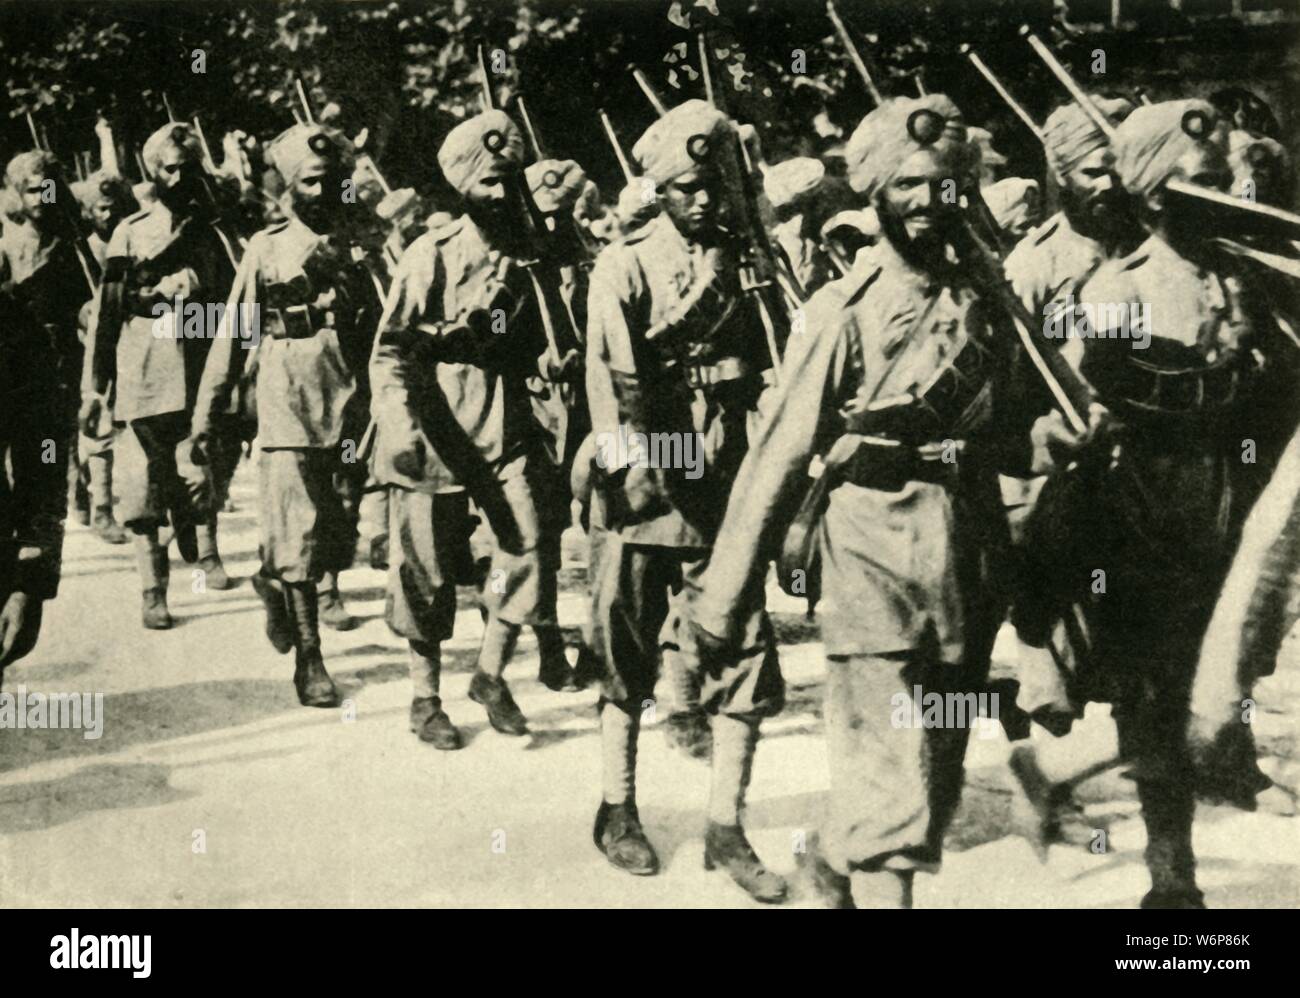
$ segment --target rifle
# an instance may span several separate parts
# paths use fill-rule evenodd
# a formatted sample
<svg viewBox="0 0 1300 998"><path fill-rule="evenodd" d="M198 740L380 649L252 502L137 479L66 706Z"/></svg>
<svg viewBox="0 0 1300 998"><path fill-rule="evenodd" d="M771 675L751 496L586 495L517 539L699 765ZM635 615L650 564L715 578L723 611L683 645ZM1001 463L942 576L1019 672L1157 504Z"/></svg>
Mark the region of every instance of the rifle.
<svg viewBox="0 0 1300 998"><path fill-rule="evenodd" d="M629 162L620 144L611 122L605 111L601 108L599 115L606 135L609 140L618 161L626 182L630 184L636 177Z"/></svg>
<svg viewBox="0 0 1300 998"><path fill-rule="evenodd" d="M988 66L969 44L963 43L959 48L960 53L965 55L974 67L994 89L1014 113L1040 142L1044 139L1041 129L1025 109L1018 103Z"/></svg>
<svg viewBox="0 0 1300 998"><path fill-rule="evenodd" d="M539 248L547 242L550 231L527 186L522 170L509 170L503 180L509 196L523 206L526 225L533 245ZM530 278L547 342L548 357L558 367L562 356L557 343L555 330L545 289L537 274L542 258L521 263ZM488 71L482 42L477 46L477 57L481 78L481 96L486 110L500 110ZM502 141L499 134L490 133L483 138L486 147L494 156L501 147L493 143Z"/></svg>
<svg viewBox="0 0 1300 998"><path fill-rule="evenodd" d="M1220 218L1238 226L1247 232L1293 239L1300 233L1300 216L1276 207L1243 200L1212 189L1180 181L1168 181L1165 187L1187 203L1205 207L1232 209L1228 214L1220 213ZM1045 44L1025 25L1019 31L1078 105L1109 140L1114 138L1115 128ZM1289 276L1296 276L1293 267L1276 265L1271 254L1261 254L1256 261Z"/></svg>
<svg viewBox="0 0 1300 998"><path fill-rule="evenodd" d="M755 304L764 333L772 365L774 382L779 385L782 341L789 331L784 319L778 333L777 316L786 317L788 313L780 296L784 292L796 309L804 302L790 274L784 281L767 233L758 212L758 196L753 177L754 169L747 149L737 130L731 127L732 168L738 174L741 195L738 214L743 231L738 242L741 255L738 271L742 290L749 295ZM710 101L716 106L705 32L699 32L698 39L702 72Z"/></svg>
<svg viewBox="0 0 1300 998"><path fill-rule="evenodd" d="M883 103L883 98L873 79L863 58L858 51L837 11L833 0L827 0L827 13L841 42L873 101L877 106Z"/></svg>
<svg viewBox="0 0 1300 998"><path fill-rule="evenodd" d="M629 69L634 79L659 117L664 116L667 112L667 108L662 99L640 69L634 64L629 64Z"/></svg>

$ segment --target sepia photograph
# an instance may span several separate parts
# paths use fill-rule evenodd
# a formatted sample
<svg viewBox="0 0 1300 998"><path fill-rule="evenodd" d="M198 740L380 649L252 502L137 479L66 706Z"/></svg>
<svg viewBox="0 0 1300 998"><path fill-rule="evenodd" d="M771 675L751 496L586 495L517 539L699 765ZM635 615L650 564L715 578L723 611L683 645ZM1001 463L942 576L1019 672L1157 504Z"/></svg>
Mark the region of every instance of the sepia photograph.
<svg viewBox="0 0 1300 998"><path fill-rule="evenodd" d="M75 913L170 909L1294 909L1300 906L1300 349L1300 4L1282 0L15 0L0 3L0 168L0 909L47 909L32 965L150 977L150 936L101 935ZM1177 936L1209 922L1128 914L1100 963L1177 970L1250 970L1246 935Z"/></svg>

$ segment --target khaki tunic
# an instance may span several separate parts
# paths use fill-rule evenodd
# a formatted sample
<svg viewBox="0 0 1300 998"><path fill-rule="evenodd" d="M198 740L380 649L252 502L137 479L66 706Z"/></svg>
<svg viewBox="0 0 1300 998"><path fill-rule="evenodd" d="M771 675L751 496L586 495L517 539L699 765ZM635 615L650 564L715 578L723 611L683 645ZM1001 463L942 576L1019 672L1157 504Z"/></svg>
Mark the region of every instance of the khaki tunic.
<svg viewBox="0 0 1300 998"><path fill-rule="evenodd" d="M373 390L372 413L377 429L374 475L379 483L433 493L462 488L467 477L485 473L500 480L520 474L535 429L524 379L535 370L541 344L530 282L519 261L491 246L475 223L465 215L442 228L422 234L409 246L399 262L379 326L378 340L370 367ZM456 322L470 309L489 306L503 284L513 292L519 311L507 317L505 335L511 342L491 367L435 359L425 348L436 347L439 331ZM420 440L426 455L423 472L417 479L404 474L393 465L392 456L413 446Z"/></svg>
<svg viewBox="0 0 1300 998"><path fill-rule="evenodd" d="M849 275L824 287L807 305L807 333L790 341L773 410L742 467L732 493L745 501L730 504L716 543L730 555L712 562L693 612L698 622L713 634L730 637L736 633L735 613L746 590L760 584L806 481L809 462L843 432L847 418L868 404L920 388L972 339L993 343L974 292L956 281L940 281L911 267L885 240L860 255ZM887 654L934 647L946 661L961 661L969 643L986 641L986 560L1001 538L992 440L972 439L951 482L909 480L893 491L845 482L832 489L818 535L823 566L821 614L827 655Z"/></svg>
<svg viewBox="0 0 1300 998"><path fill-rule="evenodd" d="M87 343L87 380L89 388L102 396L110 384L116 383L115 419L124 422L151 416L191 411L212 339L209 335L185 336L184 324L169 312L158 316L153 307L171 301L144 293L143 282L153 286L161 277L176 277L189 287L185 300L213 306L225 303L234 276L223 242L211 225L197 218L178 218L160 201L120 222L110 240L96 318Z"/></svg>

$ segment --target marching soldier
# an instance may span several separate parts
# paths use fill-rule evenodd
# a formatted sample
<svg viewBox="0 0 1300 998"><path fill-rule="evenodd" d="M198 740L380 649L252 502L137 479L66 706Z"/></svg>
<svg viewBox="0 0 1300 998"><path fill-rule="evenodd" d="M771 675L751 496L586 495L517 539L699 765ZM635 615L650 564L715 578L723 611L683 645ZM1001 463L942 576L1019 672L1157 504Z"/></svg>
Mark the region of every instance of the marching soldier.
<svg viewBox="0 0 1300 998"><path fill-rule="evenodd" d="M207 306L225 301L233 275L227 246L200 206L200 146L190 126L173 122L156 131L145 144L142 158L157 200L119 224L110 239L95 321L87 343L85 382L80 418L83 433L96 433L110 389L114 390L113 416L118 429L114 450L123 499L120 512L123 524L134 533L142 590L142 622L147 629L166 629L173 625L166 601L169 573L167 550L158 531L170 519L182 558L205 571L205 585L218 590L231 586L218 553L216 516L207 472L193 464L183 444L191 433L190 419L213 333L205 323L197 335L186 335L184 305L195 304L207 316ZM183 314L174 310L179 299Z"/></svg>
<svg viewBox="0 0 1300 998"><path fill-rule="evenodd" d="M67 490L66 466L57 458L57 448L63 446L69 420L64 389L49 356L45 332L7 290L0 290L0 304L7 318L0 332L0 484L0 684L6 667L29 653L35 646L41 626L44 603L56 597L59 582Z"/></svg>
<svg viewBox="0 0 1300 998"><path fill-rule="evenodd" d="M111 412L105 412L101 424L102 433L96 437L79 433L78 446L79 482L78 499L86 492L92 518L90 524L100 538L110 544L125 544L128 539L125 532L115 521L112 504L112 445L113 433ZM116 226L135 206L129 184L117 174L101 169L73 187L90 227L87 243L101 271L106 264L109 241ZM89 336L89 327L93 319L91 302L86 302L79 313L79 335L84 345Z"/></svg>
<svg viewBox="0 0 1300 998"><path fill-rule="evenodd" d="M1077 301L1084 284L1106 260L1134 247L1138 226L1129 209L1106 136L1076 103L1055 108L1041 131L1047 160L1060 201L1060 210L1020 241L1005 260L1006 277L1032 317L1043 317L1046 325ZM1062 820L1069 812L1071 787L1118 761L1118 744L1112 730L1065 734L1082 708L1075 690L1068 689L1056 658L1073 658L1078 652L1059 625L1052 634L1045 625L1052 617L1034 609L1043 592L1038 579L1015 560L1012 617L1020 640L1015 667L1017 711L1003 710L1003 719L1028 715L1062 738L1034 747L1027 743L1014 747L1010 764L1037 816L1040 847L1062 835ZM1031 480L1003 477L1002 488L1017 554L1046 543L1044 538L1025 539L1023 529L1046 478L1041 476ZM1119 124L1135 106L1125 99L1095 97L1094 101L1109 121ZM1027 722L1016 732L1013 723L1007 730L1022 737L1029 734Z"/></svg>
<svg viewBox="0 0 1300 998"><path fill-rule="evenodd" d="M462 122L448 134L437 157L445 178L463 196L465 212L443 228L426 232L411 244L399 263L381 323L371 367L375 437L374 475L389 490L391 537L387 619L391 630L409 640L413 698L409 723L420 738L441 749L458 749L462 742L440 699L440 643L451 636L455 615L455 585L473 580L473 566L464 564L467 505L471 497L493 531L495 547L481 594L487 619L469 697L484 706L493 729L513 737L527 734L527 723L502 676L523 626L549 625L539 511L538 438L525 384L544 346L531 277L524 267L535 251L520 230L512 197L522 179L523 138L508 115L493 109Z"/></svg>
<svg viewBox="0 0 1300 998"><path fill-rule="evenodd" d="M821 559L822 629L827 658L826 723L832 784L822 849L840 905L910 906L913 875L939 867L943 834L957 806L969 726L956 720L935 728L912 722L926 694L969 691L983 682L999 609L986 575L991 556L1005 541L995 473L1028 460L1026 422L1018 412L1002 413L1001 389L1014 355L998 332L998 319L949 252L966 246L952 185L968 182L971 150L958 109L943 95L887 101L861 121L846 149L850 185L875 207L883 234L876 245L860 253L849 275L826 286L807 306L807 331L791 338L773 411L740 470L715 546L729 555L709 563L690 611L700 644L735 649L746 645L739 623L787 526L788 510L804 483L812 455L824 454L821 482L828 495L817 531Z"/></svg>
<svg viewBox="0 0 1300 998"><path fill-rule="evenodd" d="M370 274L353 256L344 215L350 210L343 194L350 174L350 147L341 134L319 125L297 125L282 133L267 150L285 183L285 219L253 237L238 270L228 309L233 334L220 339L209 357L195 410L194 440L200 450L239 377L252 334L259 334L256 381L260 487L261 567L252 582L267 611L267 636L279 653L295 650L294 686L303 706L337 707L338 692L324 665L320 651L318 583L351 565L356 541L356 508L365 467L356 452L364 431L368 404L367 365L380 304Z"/></svg>
<svg viewBox="0 0 1300 998"><path fill-rule="evenodd" d="M1264 304L1239 272L1211 253L1204 221L1173 207L1166 183L1177 180L1223 191L1231 181L1223 129L1210 103L1184 99L1138 108L1120 125L1113 139L1117 174L1136 205L1145 240L1135 250L1102 263L1081 290L1082 309L1096 319L1092 333L1066 341L1063 354L1083 375L1109 415L1075 468L1049 479L1034 515L1052 519L1064 544L1038 578L1057 577L1082 605L1090 639L1088 697L1112 701L1122 757L1132 765L1147 833L1146 860L1152 884L1141 905L1150 908L1204 907L1196 882L1191 830L1196 788L1185 735L1197 653L1245 516L1267 473L1248 454L1269 455L1294 423L1294 414L1283 411L1287 393L1276 389L1294 378Z"/></svg>
<svg viewBox="0 0 1300 998"><path fill-rule="evenodd" d="M569 484L576 451L588 431L590 421L581 384L590 252L574 212L589 184L583 169L574 161L542 159L525 169L525 181L539 213L554 224L551 257L557 272L556 307L551 317L560 356L547 349L539 360L537 374L528 381L532 408L542 435L547 485L541 496L542 555L547 581L542 590L547 620L556 620L558 586L554 580L561 566L561 536L571 521ZM562 634L557 623L534 628L539 648L539 681L553 691L572 691L578 687L578 678L568 664Z"/></svg>
<svg viewBox="0 0 1300 998"><path fill-rule="evenodd" d="M46 355L42 363L52 366L65 412L59 427L49 426L49 435L59 429L58 456L83 522L90 522L89 496L82 485L76 458L76 418L83 349L78 333L80 310L93 295L73 241L76 237L59 213L56 197L71 193L56 187L59 165L51 153L36 150L15 155L5 170L5 182L16 207L0 241L0 281L40 328Z"/></svg>
<svg viewBox="0 0 1300 998"><path fill-rule="evenodd" d="M766 348L753 301L741 293L735 247L721 225L736 153L736 128L722 113L697 99L673 108L648 129L632 150L645 176L656 184L662 211L643 228L603 251L593 270L588 314L587 383L607 522L592 608L592 632L606 672L600 707L604 790L593 833L596 844L614 866L637 875L656 873L659 860L640 823L635 792L635 758L642 711L651 704L660 667L700 674L700 702L712 717L713 753L705 852L706 868L722 867L756 900L779 903L787 894L784 879L766 869L745 836L739 819L761 720L781 709L783 686L761 597L746 604L738 653L713 658L704 668L683 628L683 601L708 562L728 490L746 450L746 421L758 403ZM674 468L620 443L636 433L679 442L682 458Z"/></svg>

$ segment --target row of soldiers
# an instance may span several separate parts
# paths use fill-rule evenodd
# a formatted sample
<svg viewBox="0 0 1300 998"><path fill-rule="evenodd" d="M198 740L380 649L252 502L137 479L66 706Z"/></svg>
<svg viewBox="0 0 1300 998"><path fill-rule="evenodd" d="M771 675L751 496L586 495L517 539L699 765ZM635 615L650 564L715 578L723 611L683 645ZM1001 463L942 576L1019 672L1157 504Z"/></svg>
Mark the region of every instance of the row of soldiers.
<svg viewBox="0 0 1300 998"><path fill-rule="evenodd" d="M818 874L837 904L908 906L915 872L936 870L960 790L968 727L896 727L897 700L999 687L1013 698L1007 733L1024 739L1031 720L1064 737L1088 700L1114 703L1117 747L1060 764L1019 747L1013 763L1050 837L1073 781L1121 760L1132 768L1148 832L1149 907L1200 907L1190 835L1197 790L1242 800L1268 785L1241 739L1210 788L1184 737L1197 652L1244 518L1295 422L1296 364L1288 287L1255 271L1249 246L1230 253L1169 191L1172 180L1222 192L1278 154L1204 101L1100 102L1109 129L1075 103L1058 108L1040 130L1060 210L1032 229L1031 183L978 184L992 164L950 98L888 99L862 119L842 151L854 205L823 224L808 207L826 172L816 159L762 166L754 136L707 100L689 100L663 113L635 143L618 208L604 210L575 162L529 159L523 130L495 106L454 127L436 157L460 210L423 220L410 191L385 198L386 253L367 251L368 208L351 197L357 146L330 124L297 123L268 144L283 217L243 240L222 227L192 127L169 122L143 146L149 203L116 221L120 180L92 177L99 279L93 299L81 296L75 240L46 217L42 194L58 167L46 152L16 156L5 175L19 202L4 238L8 305L24 319L5 331L8 444L2 664L31 650L43 601L55 595L68 471L77 442L113 439L122 523L137 545L145 627L166 627L170 538L216 589L228 585L217 548L217 515L243 440L257 434L261 566L253 579L274 650L294 653L296 694L306 707L340 703L321 653L320 620L345 622L336 579L352 563L363 505L381 509L372 536L387 540L387 624L409 643L412 732L442 750L462 745L440 696L440 646L454 631L457 585L477 586L485 626L469 695L506 736L529 730L503 676L525 626L537 633L543 683L558 692L598 681L603 783L592 838L615 868L649 876L660 864L637 811L636 756L642 713L663 673L674 687L673 740L711 765L705 857L760 902L781 902L789 887L752 849L740 820L762 719L782 709L784 691L764 590L774 558L782 585L820 599L831 790ZM577 667L570 667L556 616L560 540L577 499L589 540L590 617ZM1150 348L1136 351L1126 328L1054 344L1036 323L1078 303L1148 303ZM610 443L637 434L693 441L703 464L670 468ZM1011 677L989 676L993 638L1009 611L1023 652ZM224 303L222 319L190 335L181 302ZM491 555L476 560L470 538L486 520ZM791 524L809 541L791 570ZM1029 230L1002 262L991 251ZM48 439L64 457L41 460Z"/></svg>

